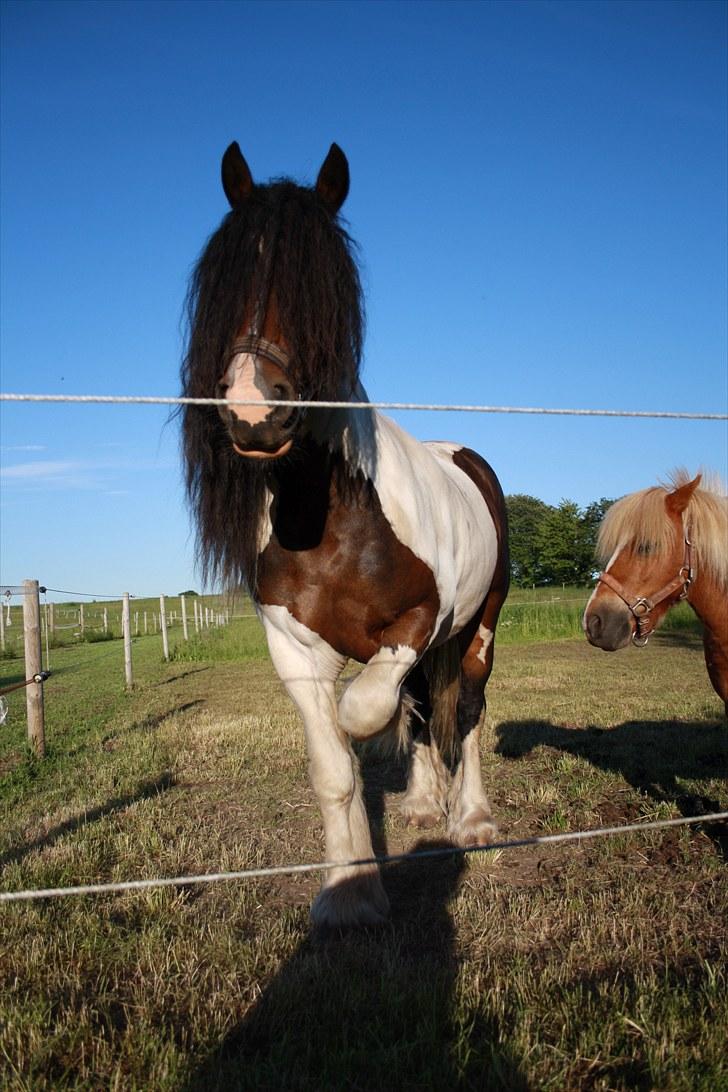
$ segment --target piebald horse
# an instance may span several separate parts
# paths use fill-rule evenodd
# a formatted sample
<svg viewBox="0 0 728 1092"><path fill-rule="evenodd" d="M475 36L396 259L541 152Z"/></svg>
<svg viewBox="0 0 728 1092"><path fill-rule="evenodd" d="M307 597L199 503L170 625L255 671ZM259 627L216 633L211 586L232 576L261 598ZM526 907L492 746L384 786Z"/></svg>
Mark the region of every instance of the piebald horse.
<svg viewBox="0 0 728 1092"><path fill-rule="evenodd" d="M671 487L657 486L628 495L610 507L600 529L597 549L599 560L605 567L584 612L583 626L590 644L611 652L631 643L643 646L673 604L685 599L702 622L705 660L711 684L724 703L728 717L728 498L717 490L701 487L701 474L692 479L682 470L672 476Z"/></svg>
<svg viewBox="0 0 728 1092"><path fill-rule="evenodd" d="M450 839L462 846L492 841L496 829L481 780L479 734L497 619L508 589L507 519L502 491L494 472L479 455L455 443L420 443L385 416L356 404L369 400L358 378L363 336L362 296L352 242L337 216L350 188L347 159L333 144L311 189L285 179L256 185L237 143L232 143L222 159L222 184L231 208L209 240L193 272L188 298L189 336L182 374L184 396L224 398L222 407L187 405L183 415L183 439L189 501L196 521L198 550L204 577L248 588L264 627L273 664L304 721L311 779L323 817L327 859L343 865L328 872L311 910L314 923L338 926L381 922L389 910L378 867L350 868L342 862L372 857L372 843L352 742L368 740L391 728L409 750L408 784L401 806L408 822L426 828L445 818ZM336 683L349 659L364 667L341 693ZM311 402L346 402L344 409L298 406Z"/></svg>

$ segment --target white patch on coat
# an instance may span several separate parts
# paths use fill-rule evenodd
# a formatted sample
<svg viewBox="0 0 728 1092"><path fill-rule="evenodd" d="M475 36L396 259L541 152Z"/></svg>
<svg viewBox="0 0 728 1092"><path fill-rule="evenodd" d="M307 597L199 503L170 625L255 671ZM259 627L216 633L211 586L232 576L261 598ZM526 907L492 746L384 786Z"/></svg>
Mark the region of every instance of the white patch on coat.
<svg viewBox="0 0 728 1092"><path fill-rule="evenodd" d="M482 663L485 664L488 649L493 640L494 634L486 627L481 624L478 629L478 635L482 642L482 646L478 653L476 658Z"/></svg>
<svg viewBox="0 0 728 1092"><path fill-rule="evenodd" d="M228 384L224 398L229 401L239 400L260 403L259 405L234 405L229 408L240 419L252 425L263 422L271 411L271 407L265 404L263 392L257 384L257 372L255 355L248 353L238 353L232 358L225 374L225 379Z"/></svg>

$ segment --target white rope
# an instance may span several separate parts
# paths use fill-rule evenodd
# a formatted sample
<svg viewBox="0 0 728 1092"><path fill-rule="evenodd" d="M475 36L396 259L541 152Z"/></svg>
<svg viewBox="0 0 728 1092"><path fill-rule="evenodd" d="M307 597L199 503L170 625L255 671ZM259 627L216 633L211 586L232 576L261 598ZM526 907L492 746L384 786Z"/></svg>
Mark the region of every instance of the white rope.
<svg viewBox="0 0 728 1092"><path fill-rule="evenodd" d="M304 401L300 400L236 400L220 398L201 398L142 396L60 395L0 393L0 401L15 402L122 404L195 405L201 406L234 405L263 405L279 407L333 409L379 409L399 411L463 412L467 413L516 414L631 418L661 418L691 420L728 420L728 414L661 411L634 411L622 410L495 406L483 405L429 404L393 402Z"/></svg>
<svg viewBox="0 0 728 1092"><path fill-rule="evenodd" d="M62 888L53 888L0 892L0 903L5 903L79 895L91 895L146 890L152 888L210 883L223 881L256 879L344 868L352 868L422 860L453 855L511 849L537 845L548 845L699 823L708 823L728 820L728 811L705 815L685 817L542 836L464 847L451 846L422 851L339 862L323 862L184 876L81 885Z"/></svg>

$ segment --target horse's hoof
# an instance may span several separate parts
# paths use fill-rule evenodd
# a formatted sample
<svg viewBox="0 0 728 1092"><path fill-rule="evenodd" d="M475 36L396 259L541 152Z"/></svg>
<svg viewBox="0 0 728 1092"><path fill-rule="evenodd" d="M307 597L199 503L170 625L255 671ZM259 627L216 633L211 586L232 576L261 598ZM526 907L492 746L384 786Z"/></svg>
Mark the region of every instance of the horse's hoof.
<svg viewBox="0 0 728 1092"><path fill-rule="evenodd" d="M441 818L441 811L436 813L422 809L413 809L402 807L401 812L402 816L407 825L413 827L421 829L432 829L437 825Z"/></svg>
<svg viewBox="0 0 728 1092"><path fill-rule="evenodd" d="M340 928L379 925L387 920L389 913L389 904L378 873L366 874L345 879L322 889L312 904L311 919L316 927Z"/></svg>
<svg viewBox="0 0 728 1092"><path fill-rule="evenodd" d="M448 826L448 833L455 844L463 848L478 845L489 845L498 839L498 826L492 818L481 813L468 816L458 822Z"/></svg>
<svg viewBox="0 0 728 1092"><path fill-rule="evenodd" d="M434 800L409 801L405 798L399 805L400 814L407 825L422 829L431 829L438 825L444 815L442 807Z"/></svg>

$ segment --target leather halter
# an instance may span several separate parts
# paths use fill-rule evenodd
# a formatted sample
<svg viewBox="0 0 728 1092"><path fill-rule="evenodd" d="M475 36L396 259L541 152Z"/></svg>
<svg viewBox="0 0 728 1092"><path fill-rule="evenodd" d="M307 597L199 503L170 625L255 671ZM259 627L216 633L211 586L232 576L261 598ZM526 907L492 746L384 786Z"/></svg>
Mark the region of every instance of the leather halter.
<svg viewBox="0 0 728 1092"><path fill-rule="evenodd" d="M647 628L651 611L659 604L673 595L676 591L680 591L679 600L686 598L694 578L694 571L692 565L692 545L689 528L684 533L685 549L683 563L677 575L663 587L649 596L633 595L606 570L599 574L598 581L604 584L617 594L626 605L635 619L636 627L631 639L637 647L645 647L655 627Z"/></svg>

